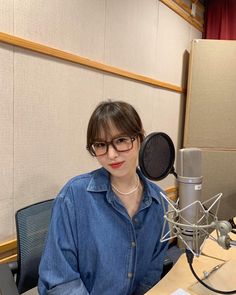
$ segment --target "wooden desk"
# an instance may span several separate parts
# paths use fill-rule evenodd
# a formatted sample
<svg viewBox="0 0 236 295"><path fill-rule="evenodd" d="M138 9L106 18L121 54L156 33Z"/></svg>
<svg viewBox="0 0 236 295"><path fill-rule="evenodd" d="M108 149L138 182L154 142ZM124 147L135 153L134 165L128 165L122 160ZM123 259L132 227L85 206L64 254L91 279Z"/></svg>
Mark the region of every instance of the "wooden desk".
<svg viewBox="0 0 236 295"><path fill-rule="evenodd" d="M197 282L190 269L185 254L182 254L178 261L164 278L150 290L145 295L168 295L180 288L189 293L190 294L194 295L197 293L190 292L188 288ZM236 261L236 248L231 248L227 250L222 249L217 243L210 240L208 238L203 248L203 254L199 257L194 259L193 263L193 267L198 276L202 277L204 271L209 271L215 266L222 262L227 261L232 259ZM235 240L236 236L232 234L232 239ZM235 290L236 288L236 282L235 284Z"/></svg>
<svg viewBox="0 0 236 295"><path fill-rule="evenodd" d="M3 295L17 295L19 294L14 280L11 272L7 264L0 264L0 294Z"/></svg>

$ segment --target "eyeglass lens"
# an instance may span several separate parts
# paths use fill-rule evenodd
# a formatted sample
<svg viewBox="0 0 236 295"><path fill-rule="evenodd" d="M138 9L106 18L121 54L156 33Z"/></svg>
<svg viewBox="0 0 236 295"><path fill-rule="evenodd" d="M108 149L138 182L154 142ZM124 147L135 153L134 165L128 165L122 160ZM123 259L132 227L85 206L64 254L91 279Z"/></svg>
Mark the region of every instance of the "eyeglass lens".
<svg viewBox="0 0 236 295"><path fill-rule="evenodd" d="M111 144L115 150L119 152L131 150L133 146L133 141L134 139L130 137L127 137L123 136L125 137L114 138L112 141L108 142L95 142L92 146L94 152L96 156L104 155L105 154L108 152L109 145Z"/></svg>

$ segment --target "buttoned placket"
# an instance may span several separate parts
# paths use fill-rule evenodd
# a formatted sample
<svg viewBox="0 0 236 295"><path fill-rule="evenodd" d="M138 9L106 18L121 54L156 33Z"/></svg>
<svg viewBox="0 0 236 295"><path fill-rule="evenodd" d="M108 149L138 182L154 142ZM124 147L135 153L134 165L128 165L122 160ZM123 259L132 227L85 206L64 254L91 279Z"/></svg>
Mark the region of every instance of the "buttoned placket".
<svg viewBox="0 0 236 295"><path fill-rule="evenodd" d="M124 217L129 227L130 239L130 245L129 252L130 252L128 256L129 257L128 261L127 274L127 290L126 294L130 294L130 292L132 289L134 281L136 268L137 258L137 252L136 247L137 249L136 234L135 228L133 225L132 219L131 219L122 203L114 200L111 203L112 207Z"/></svg>
<svg viewBox="0 0 236 295"><path fill-rule="evenodd" d="M115 198L111 201L110 202L113 208L121 214L126 220L131 230L130 231L130 249L129 262L127 276L128 285L127 286L127 294L130 294L131 291L133 286L136 271L137 259L137 243L136 238L137 232L142 226L141 222L139 222L138 214L139 215L141 211L142 211L149 207L151 203L152 202L150 198L144 197L144 198L139 209L139 210L132 219L130 217L127 212L127 211L124 206L118 199L115 202Z"/></svg>
<svg viewBox="0 0 236 295"><path fill-rule="evenodd" d="M134 281L136 271L137 259L137 247L136 232L135 228L133 224L132 219L129 219L131 232L131 236L130 251L130 257L129 261L128 274L127 276L130 281L128 295L132 289Z"/></svg>

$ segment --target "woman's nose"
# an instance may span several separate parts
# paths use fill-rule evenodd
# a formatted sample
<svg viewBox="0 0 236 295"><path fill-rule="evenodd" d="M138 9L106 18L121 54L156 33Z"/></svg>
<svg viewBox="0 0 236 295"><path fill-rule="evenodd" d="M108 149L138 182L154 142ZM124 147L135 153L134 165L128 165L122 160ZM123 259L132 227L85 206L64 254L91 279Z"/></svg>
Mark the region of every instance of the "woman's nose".
<svg viewBox="0 0 236 295"><path fill-rule="evenodd" d="M118 152L116 151L112 144L109 144L108 149L108 150L107 154L110 159L116 158L118 156Z"/></svg>

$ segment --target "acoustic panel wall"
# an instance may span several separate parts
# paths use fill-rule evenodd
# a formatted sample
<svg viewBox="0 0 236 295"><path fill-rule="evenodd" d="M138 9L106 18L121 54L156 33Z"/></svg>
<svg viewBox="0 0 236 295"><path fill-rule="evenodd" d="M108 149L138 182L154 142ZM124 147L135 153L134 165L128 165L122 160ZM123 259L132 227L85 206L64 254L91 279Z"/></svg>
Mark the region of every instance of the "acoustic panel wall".
<svg viewBox="0 0 236 295"><path fill-rule="evenodd" d="M224 219L236 216L236 138L235 134L236 126L236 41L209 40L193 40L190 56L189 73L184 138L184 148L197 147L202 149L202 164L203 186L203 193L202 197L204 201L219 192L223 192L223 200L221 204L219 217Z"/></svg>
<svg viewBox="0 0 236 295"><path fill-rule="evenodd" d="M236 126L236 41L202 40L193 40L190 58L186 118L185 126L184 147L222 148L236 149L236 138L235 134Z"/></svg>
<svg viewBox="0 0 236 295"><path fill-rule="evenodd" d="M232 151L213 151L209 150L207 151L203 151L202 156L203 183L202 196L204 201L208 199L221 192L223 195L222 201L219 208L219 213L218 217L221 219L227 219L236 216L236 152Z"/></svg>
<svg viewBox="0 0 236 295"><path fill-rule="evenodd" d="M109 98L126 100L136 107L142 118L147 134L153 131L163 131L169 133L177 148L179 135L183 98L180 94L105 73L27 50L0 44L0 97L1 101L0 118L1 187L0 198L1 203L0 220L0 242L10 238L14 233L14 212L20 208L41 200L54 197L67 180L74 175L89 171L98 167L96 159L90 157L86 149L86 129L90 114L99 101ZM46 3L42 0L29 1L13 0L6 1L0 0L0 31L42 44L76 54L93 60L152 77L164 82L179 84L186 78L183 56L193 38L200 38L200 32L192 28L191 25L159 1L133 0L122 1L110 0L96 0L76 1L52 0ZM159 183L164 189L174 185L174 179L172 175Z"/></svg>

